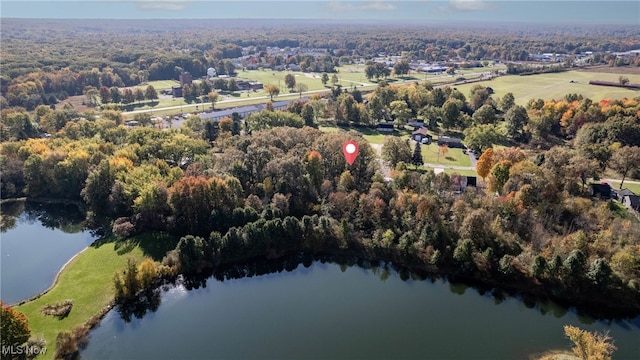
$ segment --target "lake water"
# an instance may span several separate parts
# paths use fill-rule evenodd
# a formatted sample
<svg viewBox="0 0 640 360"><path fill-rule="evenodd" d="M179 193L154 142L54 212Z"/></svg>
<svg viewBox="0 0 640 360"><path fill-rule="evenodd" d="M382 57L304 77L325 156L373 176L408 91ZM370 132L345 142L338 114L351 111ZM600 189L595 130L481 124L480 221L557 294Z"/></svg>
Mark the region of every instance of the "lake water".
<svg viewBox="0 0 640 360"><path fill-rule="evenodd" d="M76 207L71 205L51 205L28 203L21 203L2 204L2 231L0 235L0 297L6 304L13 304L37 294L51 286L57 273L66 262L93 242L95 238L90 232L83 230L82 223L83 217Z"/></svg>
<svg viewBox="0 0 640 360"><path fill-rule="evenodd" d="M210 278L204 287L191 290L179 285L161 293L161 305L154 311L126 323L117 311L111 311L91 334L88 346L81 354L84 359L390 359L525 359L531 354L553 349L570 349L570 341L564 337L563 325L572 324L591 331L609 331L619 349L614 359L640 359L640 318L615 322L593 321L551 304L529 307L521 299L509 298L498 301L489 294L481 295L477 290L439 280L407 280L396 271L339 265L335 263L314 261L297 267L293 271L221 281Z"/></svg>

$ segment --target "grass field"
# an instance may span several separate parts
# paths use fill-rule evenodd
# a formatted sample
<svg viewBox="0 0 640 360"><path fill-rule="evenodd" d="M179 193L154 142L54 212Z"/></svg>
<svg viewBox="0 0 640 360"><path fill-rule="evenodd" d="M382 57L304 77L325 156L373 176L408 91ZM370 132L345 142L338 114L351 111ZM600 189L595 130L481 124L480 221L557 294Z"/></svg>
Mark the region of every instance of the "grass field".
<svg viewBox="0 0 640 360"><path fill-rule="evenodd" d="M630 98L640 96L640 91L613 87L591 85L587 83L592 80L618 81L619 74L582 71L568 71L568 72L522 76L514 75L504 76L482 83L483 86L490 86L495 91L494 100L510 92L514 94L516 103L524 105L531 99L541 98L545 100L560 99L569 93L577 93L596 101L606 98L617 99L626 97ZM456 88L469 97L470 90L475 84L456 85ZM640 83L640 75L624 75L633 83Z"/></svg>
<svg viewBox="0 0 640 360"><path fill-rule="evenodd" d="M630 183L625 181L622 188L626 188L638 195L640 195L640 184ZM620 181L611 181L609 182L612 187L616 189L619 189L620 183Z"/></svg>
<svg viewBox="0 0 640 360"><path fill-rule="evenodd" d="M422 151L423 161L427 163L460 166L471 166L471 161L468 155L464 153L462 149L448 148L445 154L439 154L439 146L434 143L427 145L422 144Z"/></svg>
<svg viewBox="0 0 640 360"><path fill-rule="evenodd" d="M169 90L174 86L178 86L181 84L177 81L173 80L161 80L157 81L149 81L137 87L144 89L149 85L151 85L158 91L165 90Z"/></svg>
<svg viewBox="0 0 640 360"><path fill-rule="evenodd" d="M38 359L53 359L55 350L55 340L58 333L65 330L70 330L84 323L108 304L113 298L112 281L114 273L123 269L129 257L139 261L148 256L158 260L170 249L176 245L176 240L163 235L149 234L124 241L116 241L112 239L99 240L81 253L62 270L57 283L48 293L33 301L14 307L26 315L33 337L43 337L46 341L47 353ZM45 305L63 301L67 299L73 300L73 308L67 317L62 319L51 316L46 316L40 313L40 308Z"/></svg>
<svg viewBox="0 0 640 360"><path fill-rule="evenodd" d="M325 124L318 127L322 131L327 133L338 132L355 131L361 134L363 138L371 144L375 144L382 145L386 137L390 136L403 137L408 139L410 132L406 130L402 130L394 132L393 135L384 133L381 133L374 129L363 127L349 127L337 126L329 124Z"/></svg>

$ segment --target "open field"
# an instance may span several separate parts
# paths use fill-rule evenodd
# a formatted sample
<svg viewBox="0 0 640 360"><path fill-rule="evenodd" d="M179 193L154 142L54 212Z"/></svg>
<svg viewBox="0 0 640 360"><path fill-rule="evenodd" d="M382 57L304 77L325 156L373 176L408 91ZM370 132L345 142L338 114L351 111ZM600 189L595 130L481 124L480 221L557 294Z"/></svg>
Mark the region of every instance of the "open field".
<svg viewBox="0 0 640 360"><path fill-rule="evenodd" d="M158 91L165 90L169 90L174 86L178 86L181 84L177 81L173 80L161 80L157 81L149 81L138 86L135 86L144 89L149 85L151 85Z"/></svg>
<svg viewBox="0 0 640 360"><path fill-rule="evenodd" d="M638 195L640 195L640 184L635 183L631 183L626 181L623 184L623 188L626 188ZM620 181L609 181L610 185L615 189L619 189L620 185Z"/></svg>
<svg viewBox="0 0 640 360"><path fill-rule="evenodd" d="M114 273L124 268L128 258L132 258L139 262L148 255L158 261L171 246L175 246L176 241L164 241L169 239L167 235L157 235L149 234L123 241L117 241L113 239L99 240L77 256L62 270L57 283L48 293L33 301L14 307L26 315L33 337L42 337L46 340L47 354L37 359L54 359L56 335L61 331L70 330L83 324L113 300L112 280ZM40 309L43 305L61 302L67 299L73 300L73 307L68 316L62 319L41 314ZM161 243L165 244L167 248L158 248ZM159 240L158 236L167 237Z"/></svg>
<svg viewBox="0 0 640 360"><path fill-rule="evenodd" d="M448 165L461 166L471 166L471 161L468 155L464 153L462 149L448 148L445 154L439 153L440 148L437 144L433 143L427 145L422 144L422 156L425 163Z"/></svg>
<svg viewBox="0 0 640 360"><path fill-rule="evenodd" d="M613 87L591 85L587 83L592 80L618 81L620 74L579 71L568 71L568 72L523 76L513 75L503 76L481 84L490 87L495 91L494 100L510 92L514 94L516 103L524 105L531 99L541 98L545 100L560 99L569 93L577 93L596 101L606 98L612 99L629 98L640 96L640 91ZM474 84L456 85L455 87L468 97ZM633 83L640 83L640 75L624 75Z"/></svg>
<svg viewBox="0 0 640 360"><path fill-rule="evenodd" d="M604 65L602 66L592 67L579 70L579 71L601 73L607 73L623 75L627 76L630 75L640 75L640 67L635 66L613 67Z"/></svg>
<svg viewBox="0 0 640 360"><path fill-rule="evenodd" d="M401 137L409 139L410 132L407 130L403 130L397 131L392 134L380 133L375 129L364 127L349 127L337 126L329 124L324 124L318 127L321 131L329 133L335 132L339 132L354 131L360 133L364 139L368 141L371 144L376 144L380 145L384 144L385 138L389 136Z"/></svg>

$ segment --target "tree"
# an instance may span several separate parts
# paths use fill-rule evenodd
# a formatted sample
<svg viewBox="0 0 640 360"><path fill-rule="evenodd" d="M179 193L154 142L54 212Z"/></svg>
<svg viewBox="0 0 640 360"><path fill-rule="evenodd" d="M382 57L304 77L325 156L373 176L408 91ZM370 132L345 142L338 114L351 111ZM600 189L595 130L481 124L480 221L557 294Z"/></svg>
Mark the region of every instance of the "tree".
<svg viewBox="0 0 640 360"><path fill-rule="evenodd" d="M624 86L628 84L629 83L629 79L628 78L621 75L618 80L619 80L619 84Z"/></svg>
<svg viewBox="0 0 640 360"><path fill-rule="evenodd" d="M119 103L121 100L121 94L120 90L116 87L112 87L108 90L110 91L110 95L112 102L117 103Z"/></svg>
<svg viewBox="0 0 640 360"><path fill-rule="evenodd" d="M235 79L231 78L233 79L229 79L227 86L228 90L232 92L240 90Z"/></svg>
<svg viewBox="0 0 640 360"><path fill-rule="evenodd" d="M411 111L408 107L407 103L402 100L395 100L390 103L391 112L395 119L394 123L397 127L401 127L406 124L412 115Z"/></svg>
<svg viewBox="0 0 640 360"><path fill-rule="evenodd" d="M410 68L409 63L407 60L402 59L395 64L393 68L396 76L404 75L409 73Z"/></svg>
<svg viewBox="0 0 640 360"><path fill-rule="evenodd" d="M335 74L332 74L331 79L331 83L335 86L339 81L337 74L333 73Z"/></svg>
<svg viewBox="0 0 640 360"><path fill-rule="evenodd" d="M1 328L0 337L3 348L11 346L15 347L24 344L29 339L30 331L27 319L25 315L15 310L9 306L5 306L0 300L1 316L0 315ZM4 357L4 349L3 351L3 359Z"/></svg>
<svg viewBox="0 0 640 360"><path fill-rule="evenodd" d="M105 86L101 86L99 91L100 99L101 103L104 104L110 103L112 99L111 100L111 96L110 89L109 88Z"/></svg>
<svg viewBox="0 0 640 360"><path fill-rule="evenodd" d="M412 155L408 139L404 140L393 136L387 136L385 140L384 144L382 148L382 158L390 163L390 166L393 168L400 162L410 163Z"/></svg>
<svg viewBox="0 0 640 360"><path fill-rule="evenodd" d="M145 96L144 92L141 88L137 87L136 89L135 87L135 93L134 91L135 99L136 101L141 102L144 100L145 100Z"/></svg>
<svg viewBox="0 0 640 360"><path fill-rule="evenodd" d="M494 108L490 105L485 104L475 111L472 116L474 124L478 125L481 124L495 124L497 120Z"/></svg>
<svg viewBox="0 0 640 360"><path fill-rule="evenodd" d="M86 98L90 106L96 106L98 101L98 98L100 94L99 90L92 86L86 86L83 90L83 94Z"/></svg>
<svg viewBox="0 0 640 360"><path fill-rule="evenodd" d="M411 159L411 164L413 164L416 168L423 165L423 160L421 150L421 146L420 142L416 141L416 142L413 153Z"/></svg>
<svg viewBox="0 0 640 360"><path fill-rule="evenodd" d="M158 94L154 87L152 85L148 85L145 91L145 98L149 100L159 99L158 98Z"/></svg>
<svg viewBox="0 0 640 360"><path fill-rule="evenodd" d="M128 88L127 88L123 90L122 97L122 102L125 104L129 104L134 102L135 100L135 95L132 89Z"/></svg>
<svg viewBox="0 0 640 360"><path fill-rule="evenodd" d="M476 164L476 171L478 175L484 179L488 176L490 172L493 165L493 148L489 148L485 150L478 160Z"/></svg>
<svg viewBox="0 0 640 360"><path fill-rule="evenodd" d="M462 107L462 101L455 99L448 99L442 106L442 125L445 129L449 129L457 126L460 115L460 110Z"/></svg>
<svg viewBox="0 0 640 360"><path fill-rule="evenodd" d="M478 151L482 151L493 146L494 144L498 143L502 136L498 131L495 125L489 124L482 125L478 125L468 128L464 131L465 141L468 147L474 150Z"/></svg>
<svg viewBox="0 0 640 360"><path fill-rule="evenodd" d="M570 325L565 325L564 330L565 334L575 345L572 349L573 353L579 358L583 360L609 360L612 358L613 352L617 349L613 342L611 337L606 334L592 333Z"/></svg>
<svg viewBox="0 0 640 360"><path fill-rule="evenodd" d="M622 189L625 179L629 172L631 171L640 169L640 147L636 146L623 146L614 152L610 159L608 164L610 168L614 170L619 173L622 177L620 185L620 189Z"/></svg>
<svg viewBox="0 0 640 360"><path fill-rule="evenodd" d="M296 84L296 80L294 75L292 74L287 74L284 79L285 85L291 90L293 90Z"/></svg>
<svg viewBox="0 0 640 360"><path fill-rule="evenodd" d="M302 93L308 91L308 87L306 84L302 83L298 83L296 84L295 85L295 89L299 94L300 99L302 94Z"/></svg>
<svg viewBox="0 0 640 360"><path fill-rule="evenodd" d="M509 92L503 96L500 102L500 109L504 112L506 112L515 106L515 98L513 94L514 93Z"/></svg>
<svg viewBox="0 0 640 360"><path fill-rule="evenodd" d="M510 108L506 113L504 118L506 123L506 135L514 140L519 139L522 134L523 127L528 123L529 118L526 110L522 105L517 105Z"/></svg>
<svg viewBox="0 0 640 360"><path fill-rule="evenodd" d="M327 73L322 73L321 80L322 84L326 86L326 85L329 81L329 77Z"/></svg>
<svg viewBox="0 0 640 360"><path fill-rule="evenodd" d="M217 103L219 96L220 95L216 92L213 91L208 93L208 99L210 103L211 101L211 108L214 109L216 101Z"/></svg>
<svg viewBox="0 0 640 360"><path fill-rule="evenodd" d="M279 95L280 90L278 86L273 84L269 84L269 85L264 86L264 90L270 95L270 100L273 101L273 97Z"/></svg>

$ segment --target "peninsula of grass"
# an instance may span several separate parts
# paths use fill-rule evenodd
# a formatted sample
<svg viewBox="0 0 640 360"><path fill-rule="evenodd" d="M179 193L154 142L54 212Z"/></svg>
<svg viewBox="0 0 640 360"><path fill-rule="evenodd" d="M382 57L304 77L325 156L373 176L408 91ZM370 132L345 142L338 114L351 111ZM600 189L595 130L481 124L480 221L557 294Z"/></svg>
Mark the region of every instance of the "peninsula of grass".
<svg viewBox="0 0 640 360"><path fill-rule="evenodd" d="M69 331L83 324L112 302L114 295L112 282L114 273L121 270L125 267L128 258L132 258L138 262L148 257L158 260L170 249L174 248L177 241L168 235L155 233L142 235L122 241L111 238L100 239L80 253L62 269L57 279L57 283L47 293L36 299L15 307L27 317L32 337L43 337L46 341L47 352L37 359L53 359L55 354L56 335L62 331ZM68 316L61 319L44 315L40 310L44 306L63 302L68 299L73 300L73 307Z"/></svg>
<svg viewBox="0 0 640 360"><path fill-rule="evenodd" d="M449 168L438 168L444 170L444 173L450 175L455 173L460 175L467 176L478 176L475 170L465 170ZM422 168L426 170L436 170L436 168L430 167L424 167L424 166L420 168Z"/></svg>

